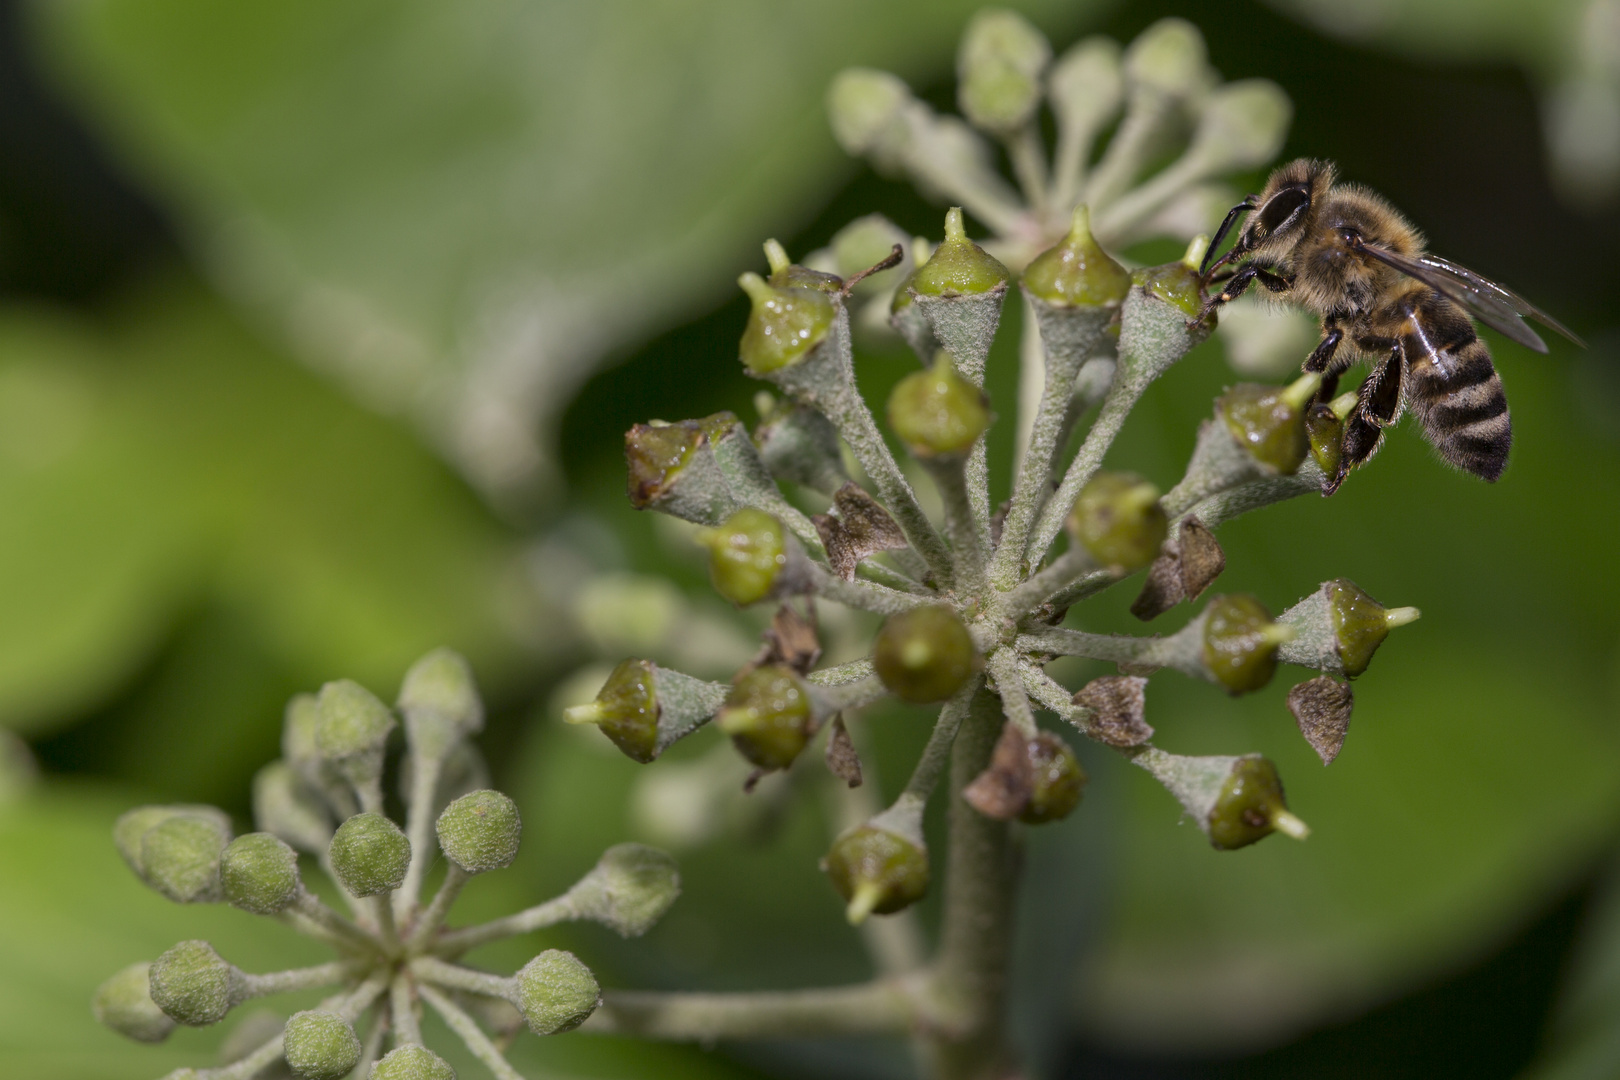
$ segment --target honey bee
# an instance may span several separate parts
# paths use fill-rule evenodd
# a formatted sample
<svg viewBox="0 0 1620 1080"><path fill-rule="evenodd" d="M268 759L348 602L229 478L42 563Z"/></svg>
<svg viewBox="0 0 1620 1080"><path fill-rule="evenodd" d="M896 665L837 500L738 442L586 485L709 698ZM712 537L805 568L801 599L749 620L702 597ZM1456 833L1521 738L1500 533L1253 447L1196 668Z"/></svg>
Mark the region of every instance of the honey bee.
<svg viewBox="0 0 1620 1080"><path fill-rule="evenodd" d="M1326 376L1315 400L1325 403L1335 395L1340 375L1358 360L1371 360L1375 368L1362 384L1345 424L1338 470L1323 481L1324 494L1333 494L1351 468L1366 462L1382 444L1383 432L1409 409L1416 414L1425 436L1444 461L1492 482L1504 470L1511 443L1511 425L1504 391L1487 346L1475 335L1472 318L1543 354L1547 345L1520 317L1529 315L1579 345L1576 335L1512 291L1450 261L1427 253L1421 234L1378 194L1357 184L1337 184L1333 163L1301 158L1274 170L1261 193L1233 207L1222 222L1200 271L1206 281L1224 282L1221 292L1208 300L1203 315L1241 295L1256 280L1277 298L1300 306L1322 317L1322 339L1303 363L1304 370ZM1216 259L1214 253L1240 214L1252 212L1230 251Z"/></svg>

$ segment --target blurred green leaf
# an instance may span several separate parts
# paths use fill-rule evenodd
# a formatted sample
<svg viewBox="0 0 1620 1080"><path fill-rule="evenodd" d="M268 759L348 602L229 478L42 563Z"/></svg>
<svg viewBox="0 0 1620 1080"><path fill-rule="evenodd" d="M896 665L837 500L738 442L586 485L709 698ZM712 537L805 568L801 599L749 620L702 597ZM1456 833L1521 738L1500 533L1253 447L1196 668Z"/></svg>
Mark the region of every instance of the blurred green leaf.
<svg viewBox="0 0 1620 1080"><path fill-rule="evenodd" d="M60 76L167 201L228 291L259 311L318 365L338 371L368 399L422 419L448 453L487 488L509 491L545 471L550 442L533 437L607 354L717 299L770 231L789 232L810 218L853 166L832 144L821 105L828 79L843 65L874 64L927 80L943 73L975 0L875 5L848 0L785 7L732 0L534 4L279 0L92 0L35 5ZM1027 0L1017 4L1065 41L1100 0Z"/></svg>
<svg viewBox="0 0 1620 1080"><path fill-rule="evenodd" d="M159 773L230 772L221 750L257 731L273 744L279 703L290 689L349 674L387 694L413 657L442 642L463 650L497 683L519 655L497 608L513 542L459 482L402 430L356 406L261 343L207 292L183 281L170 281L134 297L101 327L20 309L0 313L0 557L0 722L36 735L100 706L150 662L181 624L192 643L170 658L172 694L149 711L165 735L135 723L118 753ZM271 691L268 716L253 684ZM156 760L157 744L183 757ZM262 761L262 736L246 768Z"/></svg>

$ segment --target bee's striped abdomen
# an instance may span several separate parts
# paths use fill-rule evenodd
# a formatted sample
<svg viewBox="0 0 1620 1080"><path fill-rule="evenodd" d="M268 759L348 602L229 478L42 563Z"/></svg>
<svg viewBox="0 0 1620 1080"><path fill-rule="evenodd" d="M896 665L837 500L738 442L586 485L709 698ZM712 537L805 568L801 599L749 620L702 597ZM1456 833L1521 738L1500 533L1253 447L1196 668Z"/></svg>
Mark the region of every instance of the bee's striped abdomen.
<svg viewBox="0 0 1620 1080"><path fill-rule="evenodd" d="M1511 424L1504 390L1487 346L1479 340L1466 313L1432 292L1414 311L1402 344L1409 367L1408 399L1433 447L1446 462L1490 481L1497 480L1505 467L1511 443Z"/></svg>

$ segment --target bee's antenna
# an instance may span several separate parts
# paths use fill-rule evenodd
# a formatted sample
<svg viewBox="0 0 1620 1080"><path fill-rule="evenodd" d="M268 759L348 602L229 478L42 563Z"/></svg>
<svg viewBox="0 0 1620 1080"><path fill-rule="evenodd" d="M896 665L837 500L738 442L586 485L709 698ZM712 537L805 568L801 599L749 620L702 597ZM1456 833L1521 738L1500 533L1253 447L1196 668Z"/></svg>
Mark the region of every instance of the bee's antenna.
<svg viewBox="0 0 1620 1080"><path fill-rule="evenodd" d="M1246 200L1231 209L1226 215L1211 243L1200 268L1200 277L1206 277L1212 268L1210 264L1217 250L1239 215L1253 210L1257 207L1251 202ZM1214 263L1217 267L1227 260L1224 256L1220 262Z"/></svg>

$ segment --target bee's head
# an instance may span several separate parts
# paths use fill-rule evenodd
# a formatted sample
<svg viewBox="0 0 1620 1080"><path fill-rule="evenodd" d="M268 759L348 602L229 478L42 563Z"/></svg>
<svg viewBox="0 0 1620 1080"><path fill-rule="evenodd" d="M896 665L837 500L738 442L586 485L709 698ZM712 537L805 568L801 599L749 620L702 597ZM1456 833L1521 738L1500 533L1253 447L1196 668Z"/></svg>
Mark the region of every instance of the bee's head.
<svg viewBox="0 0 1620 1080"><path fill-rule="evenodd" d="M1275 170L1258 196L1252 196L1229 212L1210 247L1211 257L1238 215L1247 212L1252 213L1231 250L1211 265L1207 256L1203 271L1206 275L1223 264L1264 249L1280 252L1290 247L1305 231L1312 217L1311 210L1333 184L1334 170L1332 163L1308 159L1298 159Z"/></svg>

